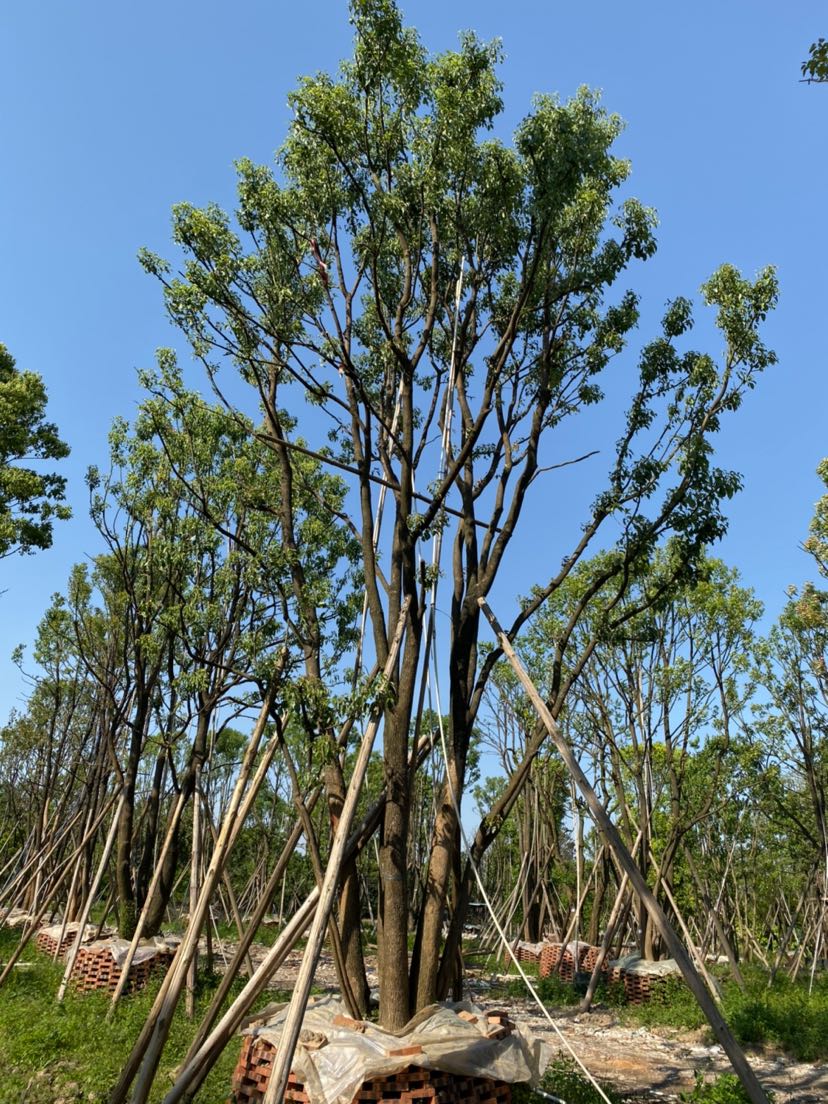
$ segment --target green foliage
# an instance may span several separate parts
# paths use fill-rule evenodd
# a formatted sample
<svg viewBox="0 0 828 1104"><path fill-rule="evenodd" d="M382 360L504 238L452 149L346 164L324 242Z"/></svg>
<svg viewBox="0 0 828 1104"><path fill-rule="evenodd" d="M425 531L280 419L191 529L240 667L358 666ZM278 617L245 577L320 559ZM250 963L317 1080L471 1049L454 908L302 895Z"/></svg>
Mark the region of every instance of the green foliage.
<svg viewBox="0 0 828 1104"><path fill-rule="evenodd" d="M66 478L53 473L44 473L26 465L31 461L62 459L68 455L69 447L59 438L57 427L44 419L47 397L42 378L34 372L21 372L5 346L0 342L0 559L16 552L23 554L52 546L53 521L69 519L71 511L64 503Z"/></svg>
<svg viewBox="0 0 828 1104"><path fill-rule="evenodd" d="M809 996L807 981L791 982L784 976L778 976L771 988L767 988L763 979L750 982L746 995L730 988L725 1003L726 1015L737 1037L744 1043L760 1046L767 1043L776 1044L801 1061L824 1061L828 1055L828 979L823 977L817 982Z"/></svg>
<svg viewBox="0 0 828 1104"><path fill-rule="evenodd" d="M828 42L825 38L821 37L810 45L808 57L801 65L801 71L806 82L811 83L822 83L828 81Z"/></svg>
<svg viewBox="0 0 828 1104"><path fill-rule="evenodd" d="M548 1067L542 1079L540 1087L543 1092L551 1095L568 1104L604 1104L603 1099L575 1063L570 1058L556 1057ZM546 1098L534 1092L526 1086L516 1084L512 1090L513 1104L547 1104ZM601 1082L601 1087L613 1104L621 1104L623 1096L611 1088L607 1083Z"/></svg>
<svg viewBox="0 0 828 1104"><path fill-rule="evenodd" d="M716 1077L712 1080L706 1080L702 1073L696 1072L696 1086L688 1093L681 1093L679 1099L685 1104L750 1104L750 1099L737 1076L733 1074L723 1074ZM773 1101L773 1094L769 1094L769 1099Z"/></svg>
<svg viewBox="0 0 828 1104"><path fill-rule="evenodd" d="M814 557L821 575L828 577L828 492L816 502L814 516L809 527L809 535L804 544L805 549ZM817 467L817 474L828 489L828 459L823 459Z"/></svg>
<svg viewBox="0 0 828 1104"><path fill-rule="evenodd" d="M660 980L650 1000L640 1005L632 1005L622 1004L624 1019L648 1026L670 1026L688 1030L693 1030L704 1027L707 1022L696 1000L683 980L677 977L668 977Z"/></svg>

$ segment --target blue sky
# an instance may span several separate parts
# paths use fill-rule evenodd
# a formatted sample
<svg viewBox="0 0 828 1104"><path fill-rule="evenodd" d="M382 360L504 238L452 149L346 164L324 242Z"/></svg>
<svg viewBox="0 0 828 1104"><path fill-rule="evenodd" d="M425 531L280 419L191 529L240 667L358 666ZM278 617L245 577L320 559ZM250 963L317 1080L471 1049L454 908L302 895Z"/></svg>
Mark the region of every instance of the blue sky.
<svg viewBox="0 0 828 1104"><path fill-rule="evenodd" d="M308 0L303 4L170 0L131 6L90 2L10 3L0 11L4 61L0 75L0 336L22 367L42 372L50 391L49 411L73 449L65 468L75 519L58 529L50 552L0 562L0 719L20 697L22 684L8 657L16 643L28 643L52 592L62 588L71 564L100 550L85 510L84 470L92 463L106 463L106 432L114 415L131 415L140 396L135 377L159 345L183 345L165 321L158 288L135 262L140 245L168 253L169 210L176 201L233 203L235 157L269 161L286 130L286 96L301 73L332 68L351 50L345 3ZM556 91L567 98L581 83L603 88L606 105L629 123L617 149L633 161L631 191L660 212L659 253L630 278L645 300L640 339L647 338L668 297L689 294L725 259L752 273L769 261L779 268L782 301L766 332L781 359L722 435L720 457L744 473L746 490L730 507L731 531L718 553L739 568L775 616L787 585L808 578L812 566L799 548L820 489L814 466L828 451L825 411L826 196L828 88L799 84L799 66L811 41L828 30L824 4L744 0L686 5L651 2L558 4L409 0L402 9L433 50L454 46L459 28L504 39L505 135L522 115L535 91ZM537 576L538 561L518 546L499 590L504 599L526 591ZM536 528L522 547L536 549L542 533Z"/></svg>

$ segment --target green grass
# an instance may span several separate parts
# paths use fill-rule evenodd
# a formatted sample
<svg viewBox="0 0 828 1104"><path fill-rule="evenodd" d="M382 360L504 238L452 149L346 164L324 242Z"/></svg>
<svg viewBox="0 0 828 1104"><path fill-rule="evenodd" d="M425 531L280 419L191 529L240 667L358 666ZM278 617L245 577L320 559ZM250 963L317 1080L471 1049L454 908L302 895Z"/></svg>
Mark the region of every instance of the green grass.
<svg viewBox="0 0 828 1104"><path fill-rule="evenodd" d="M543 1076L540 1087L543 1091L564 1101L568 1104L604 1104L603 1099L571 1059L560 1057L552 1062ZM512 1085L513 1104L551 1104L544 1096L523 1085ZM625 1098L605 1082L600 1082L602 1088L613 1104L620 1104Z"/></svg>
<svg viewBox="0 0 828 1104"><path fill-rule="evenodd" d="M744 1045L778 1047L796 1059L813 1062L828 1059L828 977L821 977L814 984L813 992L809 995L807 981L792 983L784 976L778 977L769 989L764 972L747 970L744 994L730 979L723 982L723 1013L738 1041ZM647 1004L625 1007L621 1013L623 1021L650 1026L662 1025L686 1029L703 1028L707 1022L688 988L678 979L671 978Z"/></svg>
<svg viewBox="0 0 828 1104"><path fill-rule="evenodd" d="M732 1074L723 1074L711 1080L706 1081L703 1074L697 1072L695 1088L688 1093L682 1093L679 1098L682 1104L750 1104L750 1099L736 1076ZM774 1093L769 1093L769 1100L774 1101Z"/></svg>
<svg viewBox="0 0 828 1104"><path fill-rule="evenodd" d="M818 977L809 996L807 979L792 983L784 976L779 976L771 987L767 987L767 974L760 969L743 968L747 988L744 993L728 978L721 978L724 1015L739 1042L747 1046L779 1048L797 1060L813 1062L828 1060L828 976ZM691 992L680 978L668 977L658 984L650 1001L641 1005L627 1005L622 985L598 985L594 1004L615 1008L623 1023L650 1027L667 1026L683 1030L705 1029L708 1023ZM537 980L534 984L544 1003L550 1007L571 1007L579 1003L580 995L572 985L555 976ZM526 986L517 974L491 990L491 1000L503 996L518 998L526 996Z"/></svg>
<svg viewBox="0 0 828 1104"><path fill-rule="evenodd" d="M62 1005L54 1001L63 969L29 945L22 960L32 964L30 969L16 969L0 991L0 1104L55 1104L59 1101L101 1104L116 1080L145 1021L160 982L152 984L138 994L122 999L112 1023L105 1022L110 997L101 993L78 994L69 989ZM151 1100L158 1103L171 1083L168 1076L185 1055L197 1025L213 994L215 982L211 979L202 983L196 1002L196 1018L192 1023L185 1018L182 999L173 1022ZM239 1049L238 1041L231 1041L197 1096L198 1104L225 1104L230 1094L231 1077ZM13 932L0 930L0 961L5 959L18 941ZM277 994L269 992L260 1003L277 1000Z"/></svg>

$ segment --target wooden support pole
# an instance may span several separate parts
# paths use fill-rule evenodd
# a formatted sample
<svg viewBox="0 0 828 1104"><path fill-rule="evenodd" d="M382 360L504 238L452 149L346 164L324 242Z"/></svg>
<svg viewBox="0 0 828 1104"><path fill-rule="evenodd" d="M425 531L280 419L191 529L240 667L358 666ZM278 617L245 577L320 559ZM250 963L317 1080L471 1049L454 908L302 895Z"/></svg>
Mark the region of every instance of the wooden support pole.
<svg viewBox="0 0 828 1104"><path fill-rule="evenodd" d="M56 879L38 913L29 923L22 933L20 942L6 963L5 967L0 975L0 987L4 984L19 958L23 950L37 929L51 903L66 879L72 867L72 862L87 844L97 831L116 798L116 793L105 806L65 864L63 870Z"/></svg>
<svg viewBox="0 0 828 1104"><path fill-rule="evenodd" d="M201 873L201 847L202 843L201 814L201 800L199 788L200 769L196 764L195 773L195 783L193 795L192 842L190 880L188 902L188 911L191 919L195 916L198 904ZM198 970L198 942L196 941L187 973L185 1006L187 1019L192 1020L195 1014L195 994Z"/></svg>
<svg viewBox="0 0 828 1104"><path fill-rule="evenodd" d="M251 978L209 1035L205 1032L205 1023L214 1023L222 1002L215 999L194 1044L175 1076L175 1083L161 1104L176 1104L184 1099L191 1100L223 1049L276 969L309 924L319 898L319 889L315 888L290 919L286 928ZM345 849L345 860L355 857L373 836L379 826L386 799L384 793L372 803L353 831ZM432 736L422 739L410 755L409 764L412 769L422 764L432 748ZM272 876L270 885L274 890L277 879ZM248 933L255 927L251 924Z"/></svg>
<svg viewBox="0 0 828 1104"><path fill-rule="evenodd" d="M688 847L684 846L683 851L690 871L705 904L709 911L709 917L721 945L727 957L733 977L740 989L745 992L745 983L729 939L719 916L718 902L714 905L711 899Z"/></svg>
<svg viewBox="0 0 828 1104"><path fill-rule="evenodd" d="M140 940L142 936L151 902L161 875L163 866L174 837L186 800L183 790L177 800L144 902L119 977L117 985L113 993L106 1018L110 1020L127 983L129 972Z"/></svg>
<svg viewBox="0 0 828 1104"><path fill-rule="evenodd" d="M232 959L219 984L217 990L182 1064L182 1068L189 1063L209 1033L239 971L245 957L249 955L249 949L279 881L284 875L290 858L294 851L302 833L301 823L297 821L281 853L257 906ZM256 972L251 968L250 977Z"/></svg>
<svg viewBox="0 0 828 1104"><path fill-rule="evenodd" d="M80 913L78 930L74 941L67 957L65 971L57 993L58 1004L63 1001L70 976L83 940L86 925L93 901L97 893L106 868L115 839L119 821L126 794L122 793L115 810L109 832L106 839L100 861L87 896Z"/></svg>
<svg viewBox="0 0 828 1104"><path fill-rule="evenodd" d="M319 889L315 888L294 914L277 940L238 996L188 1062L178 1071L175 1082L161 1104L176 1104L184 1099L191 1099L213 1063L238 1028L251 1005L303 934L314 915L319 899Z"/></svg>
<svg viewBox="0 0 828 1104"><path fill-rule="evenodd" d="M722 997L720 988L716 979L708 972L702 955L696 946L685 923L681 912L665 878L661 876L660 884L678 922L685 940L685 944L691 956L695 958L699 973L703 978L709 991L718 1004L721 1004ZM651 850L649 853L651 864L655 869L657 865Z"/></svg>
<svg viewBox="0 0 828 1104"><path fill-rule="evenodd" d="M233 889L231 879L228 871L225 866L222 872L222 880L226 889L231 910L240 942L244 935L244 928L236 896ZM215 828L206 798L202 791L202 812L210 831L214 848L218 842L218 834ZM249 975L253 974L253 964L250 955L246 952L245 959Z"/></svg>
<svg viewBox="0 0 828 1104"><path fill-rule="evenodd" d="M245 793L269 715L271 696L270 691L265 698L245 752L221 828L219 845L215 848L200 895L197 914L190 917L186 931L141 1032L133 1047L117 1084L110 1095L110 1104L122 1104L131 1085L138 1073L133 1100L145 1104L184 981L194 946L219 874L235 837L233 830L237 820L243 821L256 794L255 784ZM271 741L273 746L270 758L266 749L262 758L269 763L276 742ZM262 778L257 770L256 777Z"/></svg>
<svg viewBox="0 0 828 1104"><path fill-rule="evenodd" d="M629 882L628 876L625 871L622 876L616 898L612 908L591 975L586 992L579 1006L579 1012L589 1012L603 965L606 960L610 946L624 906L624 902ZM641 841L643 833L640 829L631 851L631 857L635 860L636 853Z"/></svg>
<svg viewBox="0 0 828 1104"><path fill-rule="evenodd" d="M646 909L708 1020L715 1035L728 1057L752 1104L769 1104L768 1097L695 968L685 948L676 934L581 767L564 735L537 689L520 662L507 635L483 597L477 601L495 631L501 649L511 665L591 811L594 820Z"/></svg>
<svg viewBox="0 0 828 1104"><path fill-rule="evenodd" d="M352 822L362 790L374 742L382 717L382 706L375 704L366 727L348 787L331 849L318 903L281 1035L263 1104L272 1104L283 1100L292 1061L319 956L328 926ZM401 644L411 598L405 598L383 671L384 681L391 679Z"/></svg>

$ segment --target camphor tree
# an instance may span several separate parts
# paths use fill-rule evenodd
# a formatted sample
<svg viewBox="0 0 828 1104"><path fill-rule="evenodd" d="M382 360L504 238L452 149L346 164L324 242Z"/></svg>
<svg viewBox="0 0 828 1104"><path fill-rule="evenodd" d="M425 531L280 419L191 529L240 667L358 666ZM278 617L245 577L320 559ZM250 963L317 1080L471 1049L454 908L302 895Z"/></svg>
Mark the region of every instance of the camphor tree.
<svg viewBox="0 0 828 1104"><path fill-rule="evenodd" d="M5 345L0 343L0 559L18 552L23 554L52 546L53 521L70 518L70 508L64 504L65 478L55 473L45 473L28 466L33 461L62 459L68 455L69 447L59 438L57 426L45 420L46 392L41 376L33 372L19 370Z"/></svg>
<svg viewBox="0 0 828 1104"><path fill-rule="evenodd" d="M654 214L635 200L613 201L630 168L610 151L622 125L585 89L567 103L540 95L508 144L491 133L503 106L497 68L501 48L464 33L458 50L429 55L392 0L353 0L354 54L337 75L304 78L290 100L294 117L273 171L242 160L239 165L239 207L234 220L215 207L178 206L173 214L179 267L146 252L142 264L163 283L167 307L230 410L258 403L265 417L256 433L283 466L280 526L289 540L292 503L289 457L311 451L349 477L351 490L344 506L360 544L368 626L366 654L382 665L405 598L411 603L382 733L386 797L379 844L379 960L381 1021L391 1029L458 983L460 935L472 876L462 861L453 795L462 796L474 724L497 654L479 655L480 598L490 593L520 523L531 487L549 466L567 459L555 431L601 399L600 375L625 344L638 319L637 296L615 288L627 265L654 253ZM668 587L725 528L721 502L736 491L740 479L712 463L711 438L772 358L757 330L776 298L776 280L768 269L752 283L726 265L703 287L705 301L715 308L725 349L721 360L685 348L692 307L682 298L668 305L661 334L644 349L608 472L597 481L568 544L558 530L549 551L558 563L511 625L515 636L594 545L606 548L603 564L572 615L574 625L600 591L609 621L633 571L670 532L674 539ZM452 547L444 603L451 616L447 641L434 640L429 658L438 665L450 730L447 764L432 830L426 887L409 955L408 832L412 786L408 762L429 638L428 593L440 574L427 545L437 535ZM480 858L515 799L543 734L538 732L478 832L473 851ZM291 584L307 626L313 624L313 599L297 559ZM571 684L553 675L550 694L558 711ZM322 680L311 649L306 653L305 686ZM250 401L240 398L239 380L250 387Z"/></svg>

